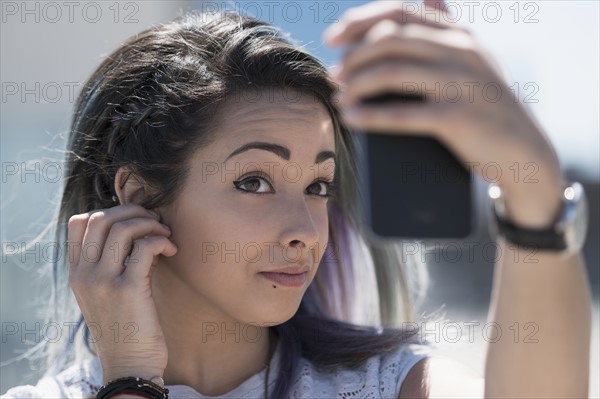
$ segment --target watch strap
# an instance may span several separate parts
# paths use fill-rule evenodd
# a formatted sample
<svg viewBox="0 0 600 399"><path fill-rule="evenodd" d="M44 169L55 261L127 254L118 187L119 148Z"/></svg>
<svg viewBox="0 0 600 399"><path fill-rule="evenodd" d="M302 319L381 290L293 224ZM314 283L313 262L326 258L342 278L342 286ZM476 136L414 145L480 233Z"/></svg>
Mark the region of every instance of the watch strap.
<svg viewBox="0 0 600 399"><path fill-rule="evenodd" d="M556 221L550 228L538 229L530 229L517 226L511 222L503 219L494 212L498 229L501 234L505 239L513 244L523 247L547 250L565 250L567 246L564 235L559 232L555 231Z"/></svg>
<svg viewBox="0 0 600 399"><path fill-rule="evenodd" d="M516 225L510 221L510 215L508 215L501 188L493 183L488 189L488 198L491 202L491 217L490 224L494 234L504 237L506 241L521 247L554 251L569 254L580 251L585 241L588 223L588 208L586 196L583 185L577 182L572 182L563 188L561 208L550 227L544 228L526 228Z"/></svg>

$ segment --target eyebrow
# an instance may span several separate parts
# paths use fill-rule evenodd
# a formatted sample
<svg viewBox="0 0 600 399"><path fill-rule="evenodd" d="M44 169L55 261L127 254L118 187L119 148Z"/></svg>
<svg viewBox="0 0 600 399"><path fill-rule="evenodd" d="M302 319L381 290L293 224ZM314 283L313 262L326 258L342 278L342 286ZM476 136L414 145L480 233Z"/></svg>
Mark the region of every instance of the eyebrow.
<svg viewBox="0 0 600 399"><path fill-rule="evenodd" d="M290 150L286 147L276 144L264 142L251 142L243 145L235 150L227 157L225 161L234 156L243 152L247 151L251 149L259 149L269 151L277 155L287 161L289 161L290 157ZM330 158L335 161L335 152L327 150L326 151L322 151L316 156L315 163L317 164L321 163Z"/></svg>

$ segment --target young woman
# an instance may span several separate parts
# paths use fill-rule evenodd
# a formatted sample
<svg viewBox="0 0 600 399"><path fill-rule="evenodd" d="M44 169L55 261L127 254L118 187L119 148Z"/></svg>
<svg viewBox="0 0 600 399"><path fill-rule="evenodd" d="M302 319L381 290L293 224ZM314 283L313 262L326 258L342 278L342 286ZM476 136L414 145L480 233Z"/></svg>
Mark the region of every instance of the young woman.
<svg viewBox="0 0 600 399"><path fill-rule="evenodd" d="M54 309L71 318L72 292L87 348L49 349L48 374L35 386L14 387L2 397L164 397L163 383L172 398L232 397L307 398L344 397L587 397L591 298L578 245L563 251L547 249L536 252L537 264L502 255L497 264L490 320L503 327L530 322L538 327L538 344L522 344L506 338L489 345L484 378L469 374L451 362L431 356L414 329L399 329L401 322L415 320L411 313L412 285L410 263L402 262L398 246L368 243L357 218L355 169L351 129L355 128L388 131L434 132L462 161L481 166L492 160L506 169L515 162L537 162L539 183L525 184L505 179L500 182L508 219L521 229L542 229L555 223L562 207L563 178L554 148L531 116L508 96L491 103L480 93L457 102L435 101L422 105L371 107L355 105L362 98L402 86L402 82L493 82L509 92L496 67L466 29L404 11L398 2L379 2L351 9L325 34L328 45L348 47L341 67L330 77L323 66L270 24L231 12L191 15L141 32L108 57L86 83L76 104L68 150L68 173L58 221L57 238L68 245L67 265L54 264ZM76 352L76 364L62 370L68 356ZM440 2L436 2L438 15L447 12ZM500 249L508 244L499 236Z"/></svg>

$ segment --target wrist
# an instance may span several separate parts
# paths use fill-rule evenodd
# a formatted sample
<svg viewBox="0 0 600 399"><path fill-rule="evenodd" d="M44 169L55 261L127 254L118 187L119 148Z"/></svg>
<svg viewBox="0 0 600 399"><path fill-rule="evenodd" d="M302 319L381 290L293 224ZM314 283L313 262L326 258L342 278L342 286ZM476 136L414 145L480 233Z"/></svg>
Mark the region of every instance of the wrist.
<svg viewBox="0 0 600 399"><path fill-rule="evenodd" d="M118 396L120 399L130 399L145 398L168 399L169 389L166 388L162 377L155 377L150 380L138 377L128 376L112 380L102 386L96 395L96 399L106 399Z"/></svg>
<svg viewBox="0 0 600 399"><path fill-rule="evenodd" d="M585 190L580 182L570 182L564 189L562 193L562 201L560 212L550 224L544 227L536 227L532 228L520 226L508 218L502 189L493 184L488 189L488 197L491 207L490 231L492 236L496 236L500 239L504 238L508 241L518 246L539 250L546 250L555 252L567 257L580 251L585 241L589 214Z"/></svg>
<svg viewBox="0 0 600 399"><path fill-rule="evenodd" d="M502 185L506 210L506 218L516 225L520 227L532 229L545 228L553 224L560 215L563 204L563 192L566 182L561 173L554 173L550 176L544 177L540 176L536 182L521 182Z"/></svg>
<svg viewBox="0 0 600 399"><path fill-rule="evenodd" d="M104 371L103 369L103 377L102 381L103 385L105 385L119 378L130 377L137 377L148 380L153 381L154 378L158 377L162 378L164 374L164 370L143 368L120 368L118 369L111 369Z"/></svg>

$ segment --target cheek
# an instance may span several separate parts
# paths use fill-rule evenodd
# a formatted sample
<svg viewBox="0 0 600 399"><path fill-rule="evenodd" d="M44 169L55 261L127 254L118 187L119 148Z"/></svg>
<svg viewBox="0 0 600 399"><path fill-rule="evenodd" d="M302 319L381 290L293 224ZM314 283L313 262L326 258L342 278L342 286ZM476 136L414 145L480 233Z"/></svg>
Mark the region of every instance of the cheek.
<svg viewBox="0 0 600 399"><path fill-rule="evenodd" d="M320 252L318 253L319 259L317 260L317 264L320 263L321 259L326 256L331 256L333 255L326 252L332 248L328 248L329 238L329 227L328 223L327 214L325 216L325 221L320 231L320 241L319 239Z"/></svg>
<svg viewBox="0 0 600 399"><path fill-rule="evenodd" d="M177 217L177 227L174 233L173 241L178 247L178 251L175 256L168 260L173 274L199 296L226 308L235 305L236 298L248 295L244 287L248 285L248 279L252 271L248 264L243 258L243 237L253 237L245 228L238 227L237 215L231 212L224 212L216 204L209 213L203 209L192 212L185 206L180 207ZM252 251L247 251L248 256L254 256Z"/></svg>
<svg viewBox="0 0 600 399"><path fill-rule="evenodd" d="M314 243L311 250L313 261L317 266L325 256L332 256L326 252L330 249L328 247L329 237L329 223L328 214L325 206L320 206L313 211L313 221L318 232L318 242Z"/></svg>
<svg viewBox="0 0 600 399"><path fill-rule="evenodd" d="M269 209L257 209L241 206L239 201L233 204L227 195L215 196L206 195L196 201L180 201L173 231L173 242L178 246L177 261L178 267L190 268L207 267L216 264L229 264L220 266L219 271L223 271L228 268L249 263L256 258L257 246L262 248L266 242L274 238L265 236L270 230L266 221Z"/></svg>

